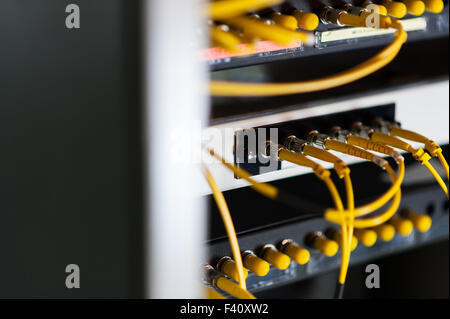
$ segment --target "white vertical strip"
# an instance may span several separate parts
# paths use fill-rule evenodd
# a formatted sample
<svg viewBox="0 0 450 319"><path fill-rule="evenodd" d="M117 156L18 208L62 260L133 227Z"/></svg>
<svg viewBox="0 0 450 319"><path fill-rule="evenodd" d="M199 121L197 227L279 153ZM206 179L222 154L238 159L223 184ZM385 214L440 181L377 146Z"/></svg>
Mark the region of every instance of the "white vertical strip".
<svg viewBox="0 0 450 319"><path fill-rule="evenodd" d="M199 132L195 128L201 123L205 124L207 117L207 104L206 91L207 71L206 66L201 65L197 55L198 49L203 43L201 30L202 26L203 0L165 0L161 1L145 0L144 15L146 31L144 37L145 49L145 105L146 115L145 122L147 181L147 186L150 192L146 197L146 257L147 263L146 296L153 298L191 298L200 296L200 263L205 260L201 245L206 229L204 203L194 194L199 186L198 161L194 162L191 152L201 141L194 141Z"/></svg>

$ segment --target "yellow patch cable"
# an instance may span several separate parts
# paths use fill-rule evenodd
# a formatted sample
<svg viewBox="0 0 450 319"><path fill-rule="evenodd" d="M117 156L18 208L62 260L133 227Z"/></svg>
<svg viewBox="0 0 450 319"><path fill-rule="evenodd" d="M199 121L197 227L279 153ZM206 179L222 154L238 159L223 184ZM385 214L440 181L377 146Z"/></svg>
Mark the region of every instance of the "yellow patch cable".
<svg viewBox="0 0 450 319"><path fill-rule="evenodd" d="M269 7L277 5L285 1L283 0L222 0L218 1L215 1L208 4L208 17L214 20L220 20L227 19L243 15L251 11L255 11Z"/></svg>
<svg viewBox="0 0 450 319"><path fill-rule="evenodd" d="M389 190L374 202L355 209L355 216L358 217L370 214L388 202L394 195L398 196L403 178L399 179L395 178L394 172L388 162L372 153L358 147L336 140L331 139L329 136L321 134L316 131L314 131L309 134L308 138L309 142L322 146L323 148L332 150L360 158L373 162L387 171L389 175L394 177L393 184ZM404 176L404 168L399 170L399 172L403 171Z"/></svg>
<svg viewBox="0 0 450 319"><path fill-rule="evenodd" d="M349 169L345 166L342 165L342 160L325 150L311 145L306 144L306 141L302 142L297 138L292 136L288 138L287 145L289 149L298 152L329 162L334 163L336 169L339 177L343 178L344 173L349 174ZM405 170L403 160L399 160L399 173L398 178L395 178L390 188L379 198L373 202L356 208L354 214L357 218L371 213L384 206L387 202L393 198L400 189L401 184L403 180ZM360 149L355 150L344 143L341 145L332 140L326 135L319 135L315 142L328 143L326 147L330 148L332 147L344 152L348 150L348 154L355 155L375 162L383 168L392 173L393 171L386 161L372 154ZM292 140L297 139L297 145L294 145ZM388 212L392 212L391 208ZM317 134L317 132L313 132L312 133Z"/></svg>
<svg viewBox="0 0 450 319"><path fill-rule="evenodd" d="M251 174L235 165L229 163L223 158L219 155L215 153L213 149L207 149L210 155L218 160L238 177L243 179L249 183L251 188L262 195L270 199L275 200L299 210L305 210L305 208L311 210L318 210L320 207L310 202L302 200L297 200L297 197L288 193L282 191L270 184L262 182L258 182L251 178ZM311 213L306 217L321 217L324 215L320 213Z"/></svg>
<svg viewBox="0 0 450 319"><path fill-rule="evenodd" d="M234 282L227 278L221 273L216 270L210 265L205 265L204 268L205 275L204 279L212 286L221 290L236 298L241 299L257 299L251 293L244 289ZM211 292L207 290L205 295L208 297L211 296ZM214 298L218 298L217 293L212 296Z"/></svg>
<svg viewBox="0 0 450 319"><path fill-rule="evenodd" d="M258 19L254 17L237 17L225 20L229 24L241 30L245 36L258 39L263 39L272 41L278 43L282 45L288 45L292 43L296 40L299 40L303 42L310 43L311 35L307 33L303 32L296 31L277 25L269 25Z"/></svg>
<svg viewBox="0 0 450 319"><path fill-rule="evenodd" d="M204 287L204 295L205 295L207 299L226 299L226 297L220 294L220 293L213 289L208 287Z"/></svg>
<svg viewBox="0 0 450 319"><path fill-rule="evenodd" d="M275 200L278 196L279 192L277 188L269 184L265 183L261 183L254 181L251 177L252 175L245 170L241 169L234 165L229 163L223 158L212 150L208 149L210 155L218 160L229 169L237 176L249 182L251 187L256 191L269 198Z"/></svg>
<svg viewBox="0 0 450 319"><path fill-rule="evenodd" d="M241 43L241 39L236 35L231 32L230 32L223 30L221 26L214 26L210 27L210 34L212 42L212 45L224 48L230 52L234 52L238 51L238 47L237 46Z"/></svg>
<svg viewBox="0 0 450 319"><path fill-rule="evenodd" d="M340 179L344 179L347 202L347 211L343 211L343 205L336 205L338 212L342 206L342 214L349 214L341 221L342 241L342 255L341 266L338 280L339 284L337 291L337 296L342 298L343 289L345 282L349 264L351 252L351 247L353 236L353 221L354 199L353 187L350 176L350 170L346 164L340 159L334 155L322 149L309 145L304 141L299 139L294 136L289 136L286 141L287 148L295 153L304 157L302 154L307 155L322 160L333 163L336 172ZM333 198L339 195L335 187L333 188L329 188ZM329 171L327 171L329 181L332 182L329 176ZM316 174L320 179L320 173ZM337 195L333 194L334 190L336 191ZM316 165L319 165L312 161L310 161Z"/></svg>
<svg viewBox="0 0 450 319"><path fill-rule="evenodd" d="M338 141L334 141L323 135L318 134L318 132L312 132L311 138L313 137L314 141L327 148L333 149L353 156L357 156L364 159L372 161L376 163L387 171L392 180L393 184L391 188L384 195L374 202L362 207L364 210L360 211L361 208L357 208L353 210L353 214L346 214L347 222L349 223L353 222L354 228L364 228L377 226L378 224L386 221L394 215L400 204L401 194L400 188L404 173L404 167L402 159L400 163L399 175L396 178L394 171L387 162L371 153ZM375 211L389 201L392 197L394 196L393 202L390 208L380 215L373 218L355 220L353 221L354 216L362 216ZM325 217L329 220L340 224L345 221L342 218L343 215L338 212L332 213L332 210L327 210Z"/></svg>
<svg viewBox="0 0 450 319"><path fill-rule="evenodd" d="M372 58L356 66L338 74L319 79L307 81L287 83L254 83L242 82L212 81L210 84L210 91L212 95L223 96L270 96L294 94L304 93L323 90L343 85L360 79L384 67L394 59L400 50L407 38L407 34L403 29L401 23L392 18L389 27L397 29L393 42Z"/></svg>
<svg viewBox="0 0 450 319"><path fill-rule="evenodd" d="M251 293L244 289L243 289L238 285L223 276L219 276L215 281L215 285L220 289L239 299L256 299Z"/></svg>
<svg viewBox="0 0 450 319"><path fill-rule="evenodd" d="M241 289L246 290L246 283L245 279L243 263L238 241L236 233L229 209L223 194L220 190L215 181L212 175L205 165L203 165L204 174L212 191L215 200L223 221L225 227L236 266L238 275L238 282Z"/></svg>
<svg viewBox="0 0 450 319"><path fill-rule="evenodd" d="M354 222L354 228L367 228L374 227L387 221L394 215L397 210L400 203L401 194L398 190L394 190L396 193L394 197L393 203L390 208L380 215L375 217L362 220L356 220L353 222L353 215L356 209L348 209L344 211L345 215L344 217L342 213L335 209L328 209L325 213L325 217L330 221L342 225L349 225L350 228ZM233 165L226 162L223 158L216 154L211 150L208 152L213 156L218 159L238 176L247 180L255 190L270 198L275 199L277 195L278 190L269 184L256 182L250 178L250 174L244 170L238 168ZM324 153L320 152L317 153L329 154L322 158L330 160L333 157L339 159L336 161L335 169L338 168L338 174L349 174L349 168L344 169L346 165L341 160L328 152L324 151ZM395 175L392 169L388 169L388 173L393 181L393 185L401 184L404 174L404 165L399 168L398 176ZM350 187L351 183L350 178L346 178L348 191L349 207L353 205L353 189ZM312 150L313 149L321 150L311 146L304 148L317 156ZM351 237L347 235L347 243L350 243ZM267 186L269 189L261 189L260 186ZM339 282L344 282L345 279L340 278ZM369 212L374 212L377 208L375 208ZM343 264L348 266L348 261ZM349 258L348 252L346 259ZM346 271L341 272L346 273Z"/></svg>
<svg viewBox="0 0 450 319"><path fill-rule="evenodd" d="M379 143L372 141L368 139L353 135L349 134L345 131L341 131L340 128L337 128L337 135L342 137L342 134L346 142L350 145L361 147L365 149L373 151L387 155L392 157L396 162L400 166L404 166L404 158L396 151L392 147ZM387 237L385 235L384 240L389 240L394 236L390 232ZM393 178L393 171L388 171L389 175ZM385 228L389 229L387 224ZM380 232L382 230L379 228Z"/></svg>
<svg viewBox="0 0 450 319"><path fill-rule="evenodd" d="M384 223L388 221L395 213L398 209L401 199L401 192L398 190L396 194L395 194L391 205L386 211L379 215L374 217L354 220L354 228L370 228L375 227ZM325 212L325 218L330 221L339 224L342 222L342 215L334 209L327 209ZM392 169L388 170L387 171L393 183L402 178L401 176L402 172L401 168L405 166L400 166L399 172L396 176ZM357 210L355 208L355 213Z"/></svg>
<svg viewBox="0 0 450 319"><path fill-rule="evenodd" d="M212 150L208 150L210 155L221 161L223 165L224 165L235 173L235 175L246 180L246 181L250 183L250 186L263 195L271 199L277 199L278 193L278 189L273 186L266 183L259 183L255 181L251 178L251 174L225 161L226 160L217 154ZM339 208L343 207L339 194L336 189L330 178L330 181L325 182L331 193L335 202ZM353 190L351 186L350 178L348 178L346 184L347 191L348 195L347 198L349 202L351 208L353 201ZM349 173L349 170L341 160L336 166L339 172L346 174ZM344 247L350 247L350 242L347 237L343 234L342 238L347 238L348 243L346 242L342 244L344 252ZM342 232L346 232L345 225ZM346 273L346 269L344 268L343 272ZM344 265L349 264L344 262ZM349 256L347 253L345 256Z"/></svg>
<svg viewBox="0 0 450 319"><path fill-rule="evenodd" d="M449 196L448 191L448 187L434 168L429 162L430 158L431 158L429 154L425 152L422 148L417 149L413 148L410 144L394 136L392 136L376 131L374 132L370 132L369 136L371 140L377 142L391 146L411 153L416 160L427 168L441 187L448 198Z"/></svg>
<svg viewBox="0 0 450 319"><path fill-rule="evenodd" d="M434 157L438 158L446 173L447 181L449 178L449 166L447 162L442 153L442 149L437 143L430 139L416 132L409 130L403 129L397 125L387 122L379 118L375 120L375 124L381 129L385 130L392 136L399 137L408 140L424 144L425 149Z"/></svg>
<svg viewBox="0 0 450 319"><path fill-rule="evenodd" d="M384 205L392 196L394 192L398 189L394 196L393 202L390 208L378 216L372 218L355 220L355 227L360 228L375 227L389 220L395 213L400 203L401 197L401 191L400 187L404 177L405 167L403 157L391 147L359 137L351 135L346 135L346 140L348 144L365 148L391 156L395 159L399 167L399 171L397 177L390 165L383 165L390 177L393 183L390 189L380 198L376 201L364 206L355 209L356 216L362 216L372 212ZM337 213L332 213L330 209L325 214L326 217L337 221L338 217Z"/></svg>

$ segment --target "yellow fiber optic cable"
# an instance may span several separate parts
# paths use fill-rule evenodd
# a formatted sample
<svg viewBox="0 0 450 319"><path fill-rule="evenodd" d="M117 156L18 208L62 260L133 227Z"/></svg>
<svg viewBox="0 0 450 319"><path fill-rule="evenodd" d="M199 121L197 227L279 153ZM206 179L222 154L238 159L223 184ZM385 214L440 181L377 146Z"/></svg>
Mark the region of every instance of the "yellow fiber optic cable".
<svg viewBox="0 0 450 319"><path fill-rule="evenodd" d="M438 14L444 9L445 5L443 1L441 0L424 0L425 5L426 7L426 11L433 13Z"/></svg>
<svg viewBox="0 0 450 319"><path fill-rule="evenodd" d="M294 16L282 14L278 12L276 12L271 15L271 19L278 25L293 31L297 30L298 24L297 20Z"/></svg>
<svg viewBox="0 0 450 319"><path fill-rule="evenodd" d="M418 133L409 130L403 129L396 125L392 125L389 131L390 135L400 137L408 140L413 141L424 144L425 149L434 157L438 158L445 170L448 180L449 178L449 166L442 153L442 149L437 143L430 139Z"/></svg>
<svg viewBox="0 0 450 319"><path fill-rule="evenodd" d="M447 180L449 180L449 166L445 158L442 153L443 152L441 152L437 154L437 156L446 173L447 177Z"/></svg>
<svg viewBox="0 0 450 319"><path fill-rule="evenodd" d="M251 178L251 174L235 165L229 163L223 158L212 150L211 149L207 149L210 155L218 160L238 177L243 179L247 181L252 189L264 196L270 199L275 200L292 207L303 211L308 210L312 212L304 217L316 217L323 216L323 214L315 212L321 210L321 208L306 200L300 200L296 197L288 193L284 192L273 186L267 183L262 182L258 182Z"/></svg>
<svg viewBox="0 0 450 319"><path fill-rule="evenodd" d="M310 31L311 31L315 30L318 26L320 21L317 15L313 13L308 12L304 12L301 10L295 10L292 15L296 18L298 27L305 30Z"/></svg>
<svg viewBox="0 0 450 319"><path fill-rule="evenodd" d="M217 20L221 20L231 18L238 16L243 15L249 12L258 10L277 5L283 2L285 0L221 0L219 1L215 1L208 4L208 15L210 19Z"/></svg>
<svg viewBox="0 0 450 319"><path fill-rule="evenodd" d="M344 207L338 191L330 176L330 172L315 162L300 154L292 152L286 149L282 148L278 152L278 156L280 160L285 160L301 166L310 167L318 178L324 182L328 189L333 199L337 210L343 213L344 211ZM342 257L339 279L339 285L344 285L350 257L350 252L351 238L353 238L353 227L348 227L346 219L345 218L341 225L342 237L341 247L342 245L342 252L341 259ZM354 207L353 190L349 174L345 174L344 178L346 185L347 193L348 211L352 212Z"/></svg>
<svg viewBox="0 0 450 319"><path fill-rule="evenodd" d="M373 162L385 170L391 168L387 161L369 152L357 147L336 140L332 140L328 135L321 134L316 131L312 131L308 136L308 140L312 143L320 145L324 148L329 149L368 160ZM395 180L387 192L375 201L371 203L355 208L355 216L363 216L371 213L378 209L387 203L399 190L404 177L404 167L403 162L400 165L399 174L399 178Z"/></svg>
<svg viewBox="0 0 450 319"><path fill-rule="evenodd" d="M347 172L344 177L345 186L347 199L347 211L341 211L342 218L340 223L342 231L342 248L341 265L338 279L338 283L336 287L335 298L342 299L343 295L346 278L350 261L351 253L351 249L353 237L354 229L354 199L353 188L349 172Z"/></svg>
<svg viewBox="0 0 450 319"><path fill-rule="evenodd" d="M399 174L396 178L394 171L386 161L382 162L378 162L388 173L392 180L393 184L389 191L374 202L358 208L354 209L354 216L362 216L375 211L386 203L394 196L393 202L390 208L380 215L376 217L365 219L357 219L353 221L355 228L364 228L378 225L380 223L388 220L396 211L400 203L401 195L400 187L404 174L404 165L402 160L400 160L400 165ZM374 157L360 150L351 150L353 147L344 143L327 139L322 142L325 147L333 149L334 148L347 154L359 156L368 160L374 161ZM333 213L332 210L327 210L325 214L325 218L336 223L343 223L342 216L338 211Z"/></svg>
<svg viewBox="0 0 450 319"><path fill-rule="evenodd" d="M306 155L325 161L333 164L336 172L339 178L343 179L347 174L350 174L350 170L348 166L339 158L331 153L327 151L313 146L306 143L303 148L303 153Z"/></svg>
<svg viewBox="0 0 450 319"><path fill-rule="evenodd" d="M387 155L391 156L397 163L401 168L404 172L404 158L396 151L392 147L379 143L364 138L349 134L349 135L345 134L347 143L351 145L357 146L374 151ZM390 177L392 181L396 178L394 173L389 164L385 167ZM393 210L388 210L382 218L387 221L393 212L394 214L396 210L392 209ZM400 199L401 193L401 189L399 189L398 195L398 199Z"/></svg>
<svg viewBox="0 0 450 319"><path fill-rule="evenodd" d="M254 17L234 17L236 18L227 19L226 22L231 25L240 29L241 29L245 36L248 36L253 38L269 40L283 45L288 45L293 43L294 41L299 40L303 42L308 42L311 35L307 33L298 31L294 31L278 25L269 25L258 19Z"/></svg>
<svg viewBox="0 0 450 319"><path fill-rule="evenodd" d="M399 165L399 170L398 175L396 178L390 165L384 165L388 162L380 162L389 173L393 182L389 190L376 200L374 202L355 208L353 214L345 218L352 218L352 216L363 216L371 213L382 207L384 205L395 196L390 208L380 215L376 222L387 216L392 216L398 208L401 198L400 187L404 177L405 169L403 159L401 156L397 158ZM305 146L306 141L301 140L293 136L292 136L287 139L286 145L291 149L304 154L313 156L319 159L332 162L340 159L325 150L306 144ZM342 215L338 210L329 209L326 213L326 218L336 223L341 224L342 220ZM314 131L310 133L316 134L315 142L323 143L330 138L326 135L322 135ZM357 225L361 225L361 221L358 221ZM364 157L371 158L368 154ZM313 138L311 134L309 138ZM366 224L370 224L369 220Z"/></svg>
<svg viewBox="0 0 450 319"><path fill-rule="evenodd" d="M241 299L256 299L250 292L245 289L243 289L240 285L229 279L223 274L215 269L209 264L205 264L203 269L204 273L204 278L203 276L204 281L208 283L208 285L223 291L236 298ZM212 292L206 291L206 296L209 296ZM213 297L219 297L215 293Z"/></svg>
<svg viewBox="0 0 450 319"><path fill-rule="evenodd" d="M324 147L328 149L333 150L345 154L355 157L361 158L374 163L382 167L384 160L376 155L361 148L341 142L336 140L330 139L326 139L324 142Z"/></svg>
<svg viewBox="0 0 450 319"><path fill-rule="evenodd" d="M354 228L366 228L375 227L386 222L394 215L398 208L400 204L401 198L401 190L399 189L395 194L391 206L383 213L377 216L369 218L359 219L354 219ZM386 170L391 179L394 185L399 179L403 179L404 173L404 166L403 161L399 161L399 171L396 177L395 173L390 166L386 166ZM342 221L342 215L337 211L333 209L328 209L325 213L325 218L330 221L340 224ZM355 215L358 215L358 208L355 208ZM376 211L372 209L370 212Z"/></svg>
<svg viewBox="0 0 450 319"><path fill-rule="evenodd" d="M379 4L375 4L369 0L363 3L363 7L365 8L369 7L369 5L375 6L378 10L377 14L378 13L382 15L387 15L387 10L384 6Z"/></svg>
<svg viewBox="0 0 450 319"><path fill-rule="evenodd" d="M365 27L382 29L387 28L392 24L392 19L386 16L372 11L372 12L359 7L355 7L349 4L346 5L344 10L335 9L326 5L321 14L322 19L327 23L330 23L339 25L344 26ZM379 22L377 24L373 23L373 19L375 19Z"/></svg>
<svg viewBox="0 0 450 319"><path fill-rule="evenodd" d="M271 199L276 199L279 192L277 188L269 184L265 183L261 183L254 181L251 177L252 175L246 171L235 166L225 161L225 159L220 156L210 149L208 149L209 154L220 161L228 168L233 171L235 175L245 180L250 183L252 188L253 188L258 192L267 197Z"/></svg>
<svg viewBox="0 0 450 319"><path fill-rule="evenodd" d="M215 181L212 175L205 165L203 165L204 174L210 186L215 200L223 221L229 240L234 260L235 261L238 274L238 280L240 288L246 291L246 286L243 263L238 242L236 233L229 209L223 194L220 190Z"/></svg>
<svg viewBox="0 0 450 319"><path fill-rule="evenodd" d="M348 135L346 138L346 142L350 145L356 146L369 150L384 154L392 157L396 160L401 156L400 154L396 152L393 148L384 144L379 143L372 141L368 139L353 135Z"/></svg>
<svg viewBox="0 0 450 319"><path fill-rule="evenodd" d="M210 28L210 35L212 40L212 44L215 46L221 47L231 52L235 52L238 51L237 44L238 46L241 42L240 38L234 34L230 32L225 31L220 27L222 26L213 26L211 27Z"/></svg>
<svg viewBox="0 0 450 319"><path fill-rule="evenodd" d="M387 10L388 15L399 19L404 17L405 16L407 12L407 8L405 4L401 2L388 0L383 0L382 4Z"/></svg>
<svg viewBox="0 0 450 319"><path fill-rule="evenodd" d="M407 12L413 15L419 16L423 14L425 10L425 3L419 0L403 0L403 1L407 8Z"/></svg>
<svg viewBox="0 0 450 319"><path fill-rule="evenodd" d="M429 162L431 157L421 148L417 149L413 148L409 143L403 141L396 137L392 136L379 132L372 132L370 135L370 139L374 141L392 146L411 153L416 160L426 167L436 180L443 190L447 197L449 197L448 190L447 186L440 176Z"/></svg>
<svg viewBox="0 0 450 319"><path fill-rule="evenodd" d="M220 293L213 289L208 287L205 287L205 291L204 293L206 298L209 299L227 299L226 297L220 294Z"/></svg>
<svg viewBox="0 0 450 319"><path fill-rule="evenodd" d="M439 174L431 164L427 161L428 162L424 162L423 164L430 172L443 190L448 198L449 197L448 188L445 182L444 182Z"/></svg>
<svg viewBox="0 0 450 319"><path fill-rule="evenodd" d="M402 156L392 148L383 144L379 143L353 135L347 135L346 140L349 145L357 146L374 151L388 155L395 159L400 168L399 170L399 174L396 178L393 170L390 165L386 163L384 167L388 173L392 181L397 180L394 184L399 183L403 180L401 177L404 173L404 160ZM387 197L385 193L386 198L389 198L389 193ZM391 187L391 189L395 189L395 187ZM362 217L362 214L357 215ZM399 191L400 193L400 186ZM383 202L383 200L380 201Z"/></svg>
<svg viewBox="0 0 450 319"><path fill-rule="evenodd" d="M239 299L256 299L252 294L238 285L223 276L219 276L215 281L216 286L220 289Z"/></svg>
<svg viewBox="0 0 450 319"><path fill-rule="evenodd" d="M397 29L393 42L372 58L356 66L338 74L319 79L307 81L287 83L258 83L240 82L212 81L210 84L210 91L212 95L225 96L269 96L295 94L317 91L323 90L339 86L358 80L384 67L394 59L407 39L407 35L399 21L392 19L391 27Z"/></svg>
<svg viewBox="0 0 450 319"><path fill-rule="evenodd" d="M326 151L307 144L307 142L299 139L294 136L289 136L285 143L289 150L283 148L279 155L280 159L291 159L292 162L313 168L316 175L325 182L334 201L337 210L341 214L346 214L339 194L335 186L330 177L330 173L321 166L303 155L308 155L312 157L333 163L335 170L339 177L344 179L346 192L347 204L347 214L349 215L344 217L340 223L342 232L341 241L342 252L341 257L341 265L336 292L336 298L342 298L343 290L350 260L351 250L351 246L353 235L353 221L354 199L353 187L350 176L350 170L344 162L334 155ZM286 154L295 154L288 157ZM323 173L324 170L328 173Z"/></svg>
<svg viewBox="0 0 450 319"><path fill-rule="evenodd" d="M292 152L282 147L278 149L278 158L281 160L285 160L298 165L308 167L312 169L314 173L318 178L324 182L329 190L336 207L339 211L344 209L342 201L336 187L330 177L330 172L323 167L319 164L315 162L300 154Z"/></svg>

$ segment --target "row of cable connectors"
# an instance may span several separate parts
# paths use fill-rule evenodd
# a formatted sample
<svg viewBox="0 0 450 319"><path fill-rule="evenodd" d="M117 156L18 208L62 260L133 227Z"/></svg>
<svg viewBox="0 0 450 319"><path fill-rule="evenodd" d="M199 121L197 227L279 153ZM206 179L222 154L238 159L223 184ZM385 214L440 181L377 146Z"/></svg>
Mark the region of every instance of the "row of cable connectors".
<svg viewBox="0 0 450 319"><path fill-rule="evenodd" d="M328 257L332 257L336 255L342 240L342 235L340 230L333 228L329 228L322 232L314 232L307 235L304 241L307 248L303 247L291 239L282 240L278 245L268 244L261 248L254 251L247 250L242 253L243 264L245 268L243 273L246 279L250 271L256 275L262 277L268 274L271 266L280 270L286 270L290 265L292 260L300 265L304 265L309 261L311 253L308 249L315 250ZM415 212L411 210L402 210L398 215L393 217L386 223L373 228L365 229L356 229L352 240L351 249L352 251L356 249L359 243L366 247L370 247L374 245L379 237L384 242L392 241L396 233L402 236L409 236L412 232L414 228L421 233L427 232L431 228L432 220L428 215ZM236 264L231 257L227 256L220 258L214 270L211 266L207 266L207 270L215 276L224 276L238 282L238 273ZM209 283L213 283L210 277Z"/></svg>
<svg viewBox="0 0 450 319"><path fill-rule="evenodd" d="M239 51L238 45L245 43L254 43L261 40L268 40L283 45L288 45L294 40L300 40L306 45L314 45L314 38L306 33L297 31L313 31L319 26L319 22L341 26L370 27L383 28L390 24L390 17L401 19L407 14L419 16L426 11L431 13L438 14L444 9L444 2L440 0L405 0L401 1L383 0L378 2L367 1L360 7L348 3L338 7L323 6L318 15L293 8L282 12L273 10L269 13L261 15L254 13L245 16L232 18L221 21L209 20L211 40L213 46L221 47L229 51ZM370 16L374 13L378 14L378 25L375 25Z"/></svg>

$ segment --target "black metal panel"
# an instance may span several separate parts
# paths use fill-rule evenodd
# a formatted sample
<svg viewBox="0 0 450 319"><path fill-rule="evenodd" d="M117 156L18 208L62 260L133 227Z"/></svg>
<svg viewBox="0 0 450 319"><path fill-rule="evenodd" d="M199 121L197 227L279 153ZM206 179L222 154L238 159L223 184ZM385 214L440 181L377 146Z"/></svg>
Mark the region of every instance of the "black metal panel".
<svg viewBox="0 0 450 319"><path fill-rule="evenodd" d="M140 246L140 142L138 75L138 2L121 0L80 0L76 2L81 8L81 28L68 30L65 25L66 7L72 1L50 0L1 0L0 7L0 155L0 297L116 297L139 296L142 291L142 264ZM68 290L65 285L65 266L73 262L81 267L81 288Z"/></svg>

